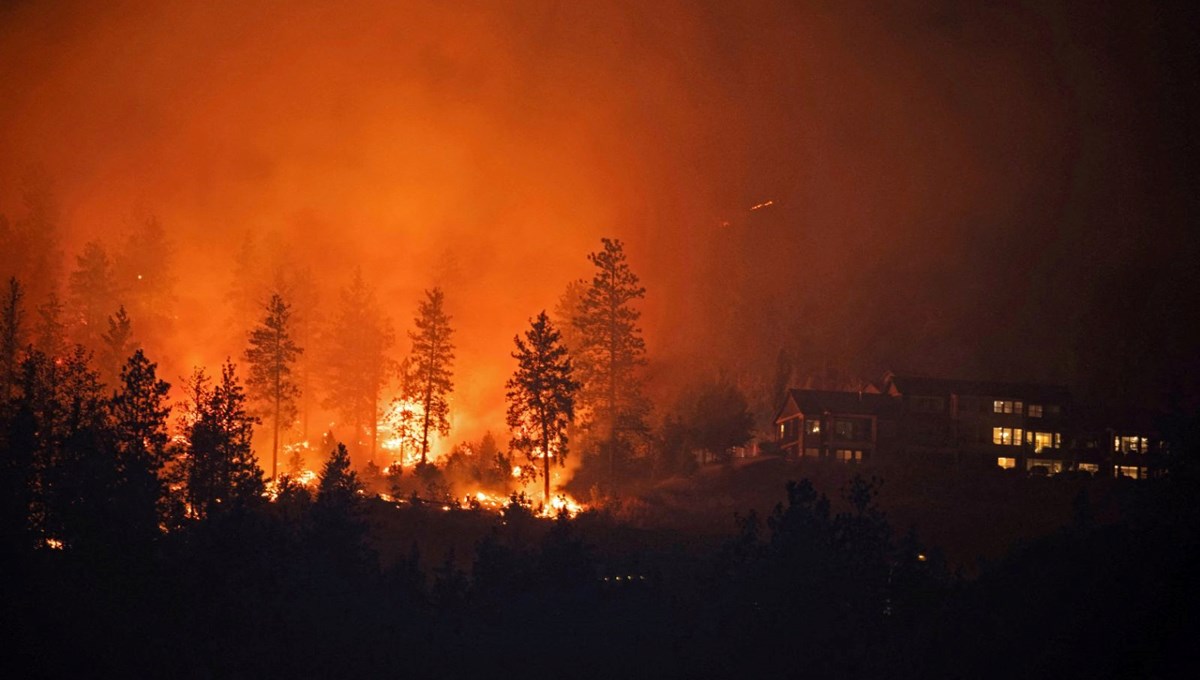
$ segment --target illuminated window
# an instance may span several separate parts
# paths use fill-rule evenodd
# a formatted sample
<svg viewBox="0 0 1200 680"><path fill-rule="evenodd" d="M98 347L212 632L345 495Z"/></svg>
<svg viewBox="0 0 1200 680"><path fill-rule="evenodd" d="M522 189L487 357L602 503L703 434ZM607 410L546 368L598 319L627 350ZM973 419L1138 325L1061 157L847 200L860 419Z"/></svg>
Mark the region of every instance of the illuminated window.
<svg viewBox="0 0 1200 680"><path fill-rule="evenodd" d="M1043 415L1043 406L1036 404L1030 404L1028 407L1028 416L1032 418L1041 418Z"/></svg>
<svg viewBox="0 0 1200 680"><path fill-rule="evenodd" d="M1032 472L1041 474L1052 475L1062 472L1062 462L1054 460L1029 460L1027 463L1027 469Z"/></svg>
<svg viewBox="0 0 1200 680"><path fill-rule="evenodd" d="M992 443L996 445L1009 446L1017 446L1021 444L1023 430L1020 428L994 427L993 432Z"/></svg>
<svg viewBox="0 0 1200 680"><path fill-rule="evenodd" d="M809 434L820 434L820 420L810 420L806 422L806 432Z"/></svg>
<svg viewBox="0 0 1200 680"><path fill-rule="evenodd" d="M1039 432L1031 431L1027 433L1026 441L1031 444L1034 451L1040 451L1046 449L1059 448L1061 444L1061 435L1057 433Z"/></svg>
<svg viewBox="0 0 1200 680"><path fill-rule="evenodd" d="M1011 457L997 457L997 464L1000 468L1005 469L1011 469L1015 468L1016 464L1016 459Z"/></svg>
<svg viewBox="0 0 1200 680"><path fill-rule="evenodd" d="M854 462L861 461L863 452L859 450L838 449L836 452L836 460L843 462Z"/></svg>
<svg viewBox="0 0 1200 680"><path fill-rule="evenodd" d="M1119 436L1114 438L1114 448L1117 453L1144 453L1148 451L1149 440L1145 437L1131 436Z"/></svg>
<svg viewBox="0 0 1200 680"><path fill-rule="evenodd" d="M1099 470L1099 465L1094 463L1078 463L1078 470L1083 472L1087 472L1093 474L1097 473Z"/></svg>
<svg viewBox="0 0 1200 680"><path fill-rule="evenodd" d="M1142 478L1144 469L1137 466L1114 466L1114 477L1118 478L1125 477L1135 479Z"/></svg>
<svg viewBox="0 0 1200 680"><path fill-rule="evenodd" d="M993 403L993 412L999 414L1015 414L1020 415L1023 411L1023 402L1018 400L995 400Z"/></svg>

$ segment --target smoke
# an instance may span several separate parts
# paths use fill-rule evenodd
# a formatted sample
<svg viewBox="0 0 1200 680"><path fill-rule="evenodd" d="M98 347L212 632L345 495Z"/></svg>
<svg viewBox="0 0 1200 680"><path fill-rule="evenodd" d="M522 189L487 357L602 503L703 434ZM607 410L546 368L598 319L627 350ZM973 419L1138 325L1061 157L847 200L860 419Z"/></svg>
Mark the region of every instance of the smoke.
<svg viewBox="0 0 1200 680"><path fill-rule="evenodd" d="M212 362L241 352L223 314L236 254L247 234L262 237L312 272L326 302L360 265L399 332L399 356L422 288L442 284L458 330L457 440L500 428L512 337L541 309L551 309L568 281L589 275L586 257L604 235L622 238L648 291L643 319L657 378L674 384L690 371L728 368L768 385L783 353L797 378L835 366L864 375L884 367L1086 382L1089 369L1065 360L1089 326L1070 310L1092 297L1094 276L1114 277L1119 258L1095 245L1146 223L1145 205L1160 205L1172 239L1195 208L1180 179L1150 182L1176 156L1151 124L1165 110L1181 121L1169 69L1188 37L1162 12L926 2L878 3L575 3L546 1L515 4L390 2L9 3L0 13L0 210L18 215L20 177L34 163L53 176L63 215L64 251L73 254L89 239L115 242L136 214L157 214L175 243L181 282L180 335L169 363Z"/></svg>

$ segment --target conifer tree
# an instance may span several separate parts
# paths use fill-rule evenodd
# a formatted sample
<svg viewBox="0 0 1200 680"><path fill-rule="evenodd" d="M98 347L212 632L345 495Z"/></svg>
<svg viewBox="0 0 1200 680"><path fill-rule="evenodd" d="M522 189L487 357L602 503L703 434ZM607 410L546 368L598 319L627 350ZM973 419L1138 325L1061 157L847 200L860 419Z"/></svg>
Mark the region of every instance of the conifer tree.
<svg viewBox="0 0 1200 680"><path fill-rule="evenodd" d="M189 447L185 468L187 499L193 516L202 519L223 509L242 507L258 502L264 489L261 470L251 448L252 430L257 420L246 411L246 395L237 380L233 364L227 361L223 366L220 383L213 385L202 369L197 369L186 387L194 398L192 421L187 428Z"/></svg>
<svg viewBox="0 0 1200 680"><path fill-rule="evenodd" d="M578 361L582 387L580 395L581 409L585 415L585 426L594 439L602 442L608 462L610 483L614 481L618 457L626 444L625 435L645 433L645 417L650 407L641 392L640 368L645 364L645 344L637 323L641 313L632 304L645 296L645 291L628 265L621 241L603 238L603 250L587 255L596 270L592 280L586 287L573 322L578 332L579 347L572 350Z"/></svg>
<svg viewBox="0 0 1200 680"><path fill-rule="evenodd" d="M272 443L271 478L276 478L278 474L278 456L281 424L294 421L297 411L296 403L300 395L300 388L294 377L294 365L304 350L292 339L290 323L290 307L279 294L273 294L267 308L266 315L255 329L251 331L245 358L251 369L247 384L249 395L260 407L260 413L272 421Z"/></svg>
<svg viewBox="0 0 1200 680"><path fill-rule="evenodd" d="M415 323L418 331L409 333L412 346L410 365L414 391L422 406L421 423L421 453L420 462L423 466L427 460L431 427L444 437L449 433L449 423L447 418L449 410L448 396L453 389L452 376L452 363L454 359L454 346L451 341L453 330L450 326L450 317L444 312L444 295L441 289L436 287L425 292L427 298L420 303Z"/></svg>
<svg viewBox="0 0 1200 680"><path fill-rule="evenodd" d="M77 341L91 349L97 348L99 338L104 330L109 312L118 306L116 284L113 269L105 248L100 243L92 241L86 244L83 251L76 259L76 269L69 274L68 289L72 320Z"/></svg>
<svg viewBox="0 0 1200 680"><path fill-rule="evenodd" d="M345 445L339 442L328 458L321 472L316 499L313 505L313 534L322 555L333 567L345 573L362 564L367 552L364 542L367 527L362 517L362 485L352 468L349 454Z"/></svg>
<svg viewBox="0 0 1200 680"><path fill-rule="evenodd" d="M126 509L126 533L134 536L137 541L144 543L155 537L163 492L160 474L167 460L169 403L167 399L170 388L168 383L158 379L156 366L139 349L134 351L120 371L119 390L113 395L110 406L118 475L121 485L120 498Z"/></svg>
<svg viewBox="0 0 1200 680"><path fill-rule="evenodd" d="M130 354L131 346L132 324L123 304L115 315L109 316L107 320L108 330L101 337L101 348L100 359L101 377L107 383L112 384L119 376L123 363Z"/></svg>
<svg viewBox="0 0 1200 680"><path fill-rule="evenodd" d="M139 344L145 347L161 348L175 327L174 314L177 301L175 290L177 281L174 271L175 253L165 229L157 217L150 215L140 220L133 228L116 255L113 268L115 285L130 315L137 320Z"/></svg>
<svg viewBox="0 0 1200 680"><path fill-rule="evenodd" d="M34 347L51 359L64 357L67 352L66 326L63 320L63 307L57 294L51 290L43 304L37 308L38 318L34 330Z"/></svg>
<svg viewBox="0 0 1200 680"><path fill-rule="evenodd" d="M394 369L394 364L387 355L395 340L391 322L379 311L374 292L365 283L360 270L356 269L350 286L342 291L338 310L329 329L325 363L326 385L324 406L338 411L353 426L355 444L366 430L370 440L368 461L373 463L377 440L377 425L380 393Z"/></svg>
<svg viewBox="0 0 1200 680"><path fill-rule="evenodd" d="M0 403L11 397L11 390L15 385L20 352L25 343L24 312L22 306L24 291L18 280L14 277L9 280L0 311Z"/></svg>
<svg viewBox="0 0 1200 680"><path fill-rule="evenodd" d="M555 457L561 466L566 458L568 444L567 427L574 418L576 393L580 385L572 378L572 363L561 343L561 337L543 310L532 323L523 340L519 335L514 338L516 350L512 355L518 362L517 369L507 383L507 421L512 437L510 446L525 453L533 464L541 457L544 482L544 502L550 503L550 458Z"/></svg>

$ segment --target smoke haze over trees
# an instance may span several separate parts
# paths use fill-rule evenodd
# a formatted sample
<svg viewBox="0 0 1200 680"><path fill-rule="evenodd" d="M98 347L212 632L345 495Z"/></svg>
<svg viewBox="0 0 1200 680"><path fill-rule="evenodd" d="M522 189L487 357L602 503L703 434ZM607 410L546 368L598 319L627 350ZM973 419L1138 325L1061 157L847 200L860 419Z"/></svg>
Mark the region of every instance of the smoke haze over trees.
<svg viewBox="0 0 1200 680"><path fill-rule="evenodd" d="M17 274L26 286L30 322L53 288L73 311L66 280L91 241L105 248L119 290L133 290L129 272L158 277L119 255L154 214L173 255L160 302L123 300L138 335L173 377L241 352L218 315L244 234L255 234L286 263L308 271L327 303L358 264L391 319L408 318L408 303L436 279L456 307L458 365L477 378L456 384L456 431L476 437L502 419L508 338L532 310L551 306L566 283L588 274L580 258L601 236L620 237L648 292L641 311L658 391L671 392L694 360L724 365L762 416L783 355L790 381L873 378L883 369L1065 382L1108 400L1159 399L1170 382L1195 395L1197 208L1195 186L1195 19L1183 4L861 3L528 3L511 13L485 3L396 6L391 3L293 4L286 21L265 4L214 2L127 13L89 2L8 3L0 12L0 231L6 244L0 276ZM95 313L101 323L117 310L110 300Z"/></svg>

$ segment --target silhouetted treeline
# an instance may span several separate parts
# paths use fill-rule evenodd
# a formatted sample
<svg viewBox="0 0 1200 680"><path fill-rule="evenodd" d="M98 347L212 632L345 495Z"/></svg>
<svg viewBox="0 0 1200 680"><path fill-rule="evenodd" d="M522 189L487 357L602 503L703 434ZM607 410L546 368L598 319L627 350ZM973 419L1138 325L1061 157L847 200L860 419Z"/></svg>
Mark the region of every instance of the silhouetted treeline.
<svg viewBox="0 0 1200 680"><path fill-rule="evenodd" d="M1193 427L1182 434L1169 476L1127 486L1120 521L1098 524L1086 496L1079 497L1072 527L1021 546L970 581L950 572L936 549L922 545L915 531L897 532L876 500L878 481L854 477L833 501L804 480L786 485L786 499L762 520L752 514L737 520L726 539L628 526L599 511L552 521L540 519L517 497L501 513L412 502L402 505L366 495L345 446L332 443L314 490L284 477L266 483L250 442L255 421L232 363L213 377L198 369L185 384L186 404L171 437L166 385L142 350L134 350L111 385L104 383L82 345L52 356L29 344L7 356L0 394L0 562L4 650L0 672L7 676L377 676L454 677L527 674L543 668L578 677L1061 677L1065 675L1172 677L1188 673L1199 598L1193 579L1200 551ZM730 427L681 427L679 438L725 447L746 428L744 403L728 385L716 384L696 398L695 426L707 411L728 414ZM458 474L493 475L498 448L481 442L474 463L463 453ZM23 338L20 314L4 313L0 337ZM451 538L473 538L464 549Z"/></svg>

